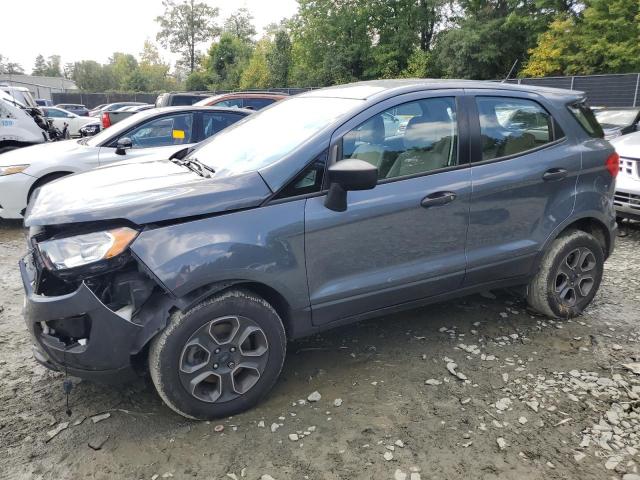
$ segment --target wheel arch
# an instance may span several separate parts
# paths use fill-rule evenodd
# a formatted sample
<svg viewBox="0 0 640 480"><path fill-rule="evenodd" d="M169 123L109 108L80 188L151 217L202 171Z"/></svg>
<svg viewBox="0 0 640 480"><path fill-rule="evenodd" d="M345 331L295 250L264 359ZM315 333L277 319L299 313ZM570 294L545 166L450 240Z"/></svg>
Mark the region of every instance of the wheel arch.
<svg viewBox="0 0 640 480"><path fill-rule="evenodd" d="M589 212L577 217L572 217L558 227L554 231L547 239L543 247L536 258L535 267L532 276L536 273L539 268L545 253L557 238L569 231L578 230L591 234L598 242L602 248L605 259L611 254L614 246L616 232L607 227L606 220L598 212Z"/></svg>
<svg viewBox="0 0 640 480"><path fill-rule="evenodd" d="M261 297L273 307L280 317L284 326L287 338L292 338L295 334L296 329L293 320L294 315L290 303L286 298L285 295L273 287L261 282L248 280L239 279L225 282L217 282L203 286L177 299L175 304L180 310L185 311L207 298L231 289L242 289L247 290Z"/></svg>
<svg viewBox="0 0 640 480"><path fill-rule="evenodd" d="M34 191L41 186L49 182L61 177L73 174L75 172L63 170L56 171L50 172L38 178L31 186L28 192L27 197L27 204L29 201Z"/></svg>

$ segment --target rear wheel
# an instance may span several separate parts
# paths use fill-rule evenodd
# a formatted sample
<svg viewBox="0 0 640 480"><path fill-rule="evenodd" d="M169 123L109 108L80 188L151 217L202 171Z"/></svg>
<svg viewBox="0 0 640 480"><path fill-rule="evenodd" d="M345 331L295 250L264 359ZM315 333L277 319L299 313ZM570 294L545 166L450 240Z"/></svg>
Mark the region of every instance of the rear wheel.
<svg viewBox="0 0 640 480"><path fill-rule="evenodd" d="M600 285L602 279L604 263L604 255L601 246L593 236L583 231L572 231L555 240L544 256L540 269L529 285L527 295L527 300L530 306L539 312L553 318L568 318L580 315L593 299Z"/></svg>
<svg viewBox="0 0 640 480"><path fill-rule="evenodd" d="M179 312L173 315L166 329L153 340L149 353L149 366L152 380L160 396L169 407L183 416L196 419L210 419L232 415L252 407L274 386L284 362L286 344L284 327L276 311L263 299L250 292L242 290L229 290L202 302L185 313Z"/></svg>

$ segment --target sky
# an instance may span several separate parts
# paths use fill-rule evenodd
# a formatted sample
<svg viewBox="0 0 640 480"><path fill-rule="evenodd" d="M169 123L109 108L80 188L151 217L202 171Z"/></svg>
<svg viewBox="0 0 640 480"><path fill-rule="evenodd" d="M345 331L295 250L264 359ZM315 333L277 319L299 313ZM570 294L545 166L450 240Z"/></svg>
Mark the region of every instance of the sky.
<svg viewBox="0 0 640 480"><path fill-rule="evenodd" d="M149 39L156 43L157 23L153 20L164 12L161 0L20 0L20 2L11 2L14 21L3 21L1 31L0 54L12 62L20 63L27 74L31 72L35 58L39 53L46 57L56 54L62 56L62 64L82 60L94 60L105 64L114 51L138 55L142 51L144 40ZM254 17L254 23L259 34L265 26L295 14L297 7L297 0L203 0L211 6L219 8L218 24L222 24L225 18L239 8L246 7ZM162 49L158 46L164 59L173 62L177 57ZM0 8L5 14L10 10ZM4 2L0 2L0 7L5 7Z"/></svg>

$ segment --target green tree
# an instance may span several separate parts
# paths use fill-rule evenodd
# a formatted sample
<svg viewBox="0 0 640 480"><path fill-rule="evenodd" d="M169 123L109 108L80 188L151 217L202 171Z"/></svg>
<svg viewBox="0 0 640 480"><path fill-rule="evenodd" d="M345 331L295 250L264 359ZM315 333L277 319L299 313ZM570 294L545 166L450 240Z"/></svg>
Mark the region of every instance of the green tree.
<svg viewBox="0 0 640 480"><path fill-rule="evenodd" d="M269 39L265 38L258 42L246 67L242 72L239 84L240 89L249 89L254 88L265 89L272 86L270 70L268 64L268 53L271 46Z"/></svg>
<svg viewBox="0 0 640 480"><path fill-rule="evenodd" d="M140 91L156 91L173 89L177 88L177 83L174 78L169 75L170 68L168 64L164 63L156 46L148 40L144 42L143 50L140 55L140 60L137 71L136 76L145 79L146 84L144 85L138 80L136 80L137 86L146 86L146 90L137 90Z"/></svg>
<svg viewBox="0 0 640 480"><path fill-rule="evenodd" d="M113 56L109 60L109 65L106 67L111 70L116 85L116 89L121 90L128 90L129 77L137 75L138 63L136 59L133 55L120 52L114 52Z"/></svg>
<svg viewBox="0 0 640 480"><path fill-rule="evenodd" d="M224 23L223 31L230 33L241 40L247 42L251 42L254 35L256 35L256 30L253 24L253 17L246 8L240 8L226 19Z"/></svg>
<svg viewBox="0 0 640 480"><path fill-rule="evenodd" d="M371 40L369 36L369 8L367 0L299 0L299 10L291 25L293 67L291 73L292 83L300 85L319 86L343 83L368 77L373 61L371 53Z"/></svg>
<svg viewBox="0 0 640 480"><path fill-rule="evenodd" d="M117 89L117 83L110 66L104 66L92 60L83 60L74 64L74 73L73 79L81 90L91 92L97 92L113 90Z"/></svg>
<svg viewBox="0 0 640 480"><path fill-rule="evenodd" d="M565 13L569 2L546 0L459 0L462 16L455 19L455 26L439 34L436 40L434 52L436 66L445 77L453 77L487 79L498 79L506 76L515 60L526 61L529 49L534 46L539 34L543 33L556 14Z"/></svg>
<svg viewBox="0 0 640 480"><path fill-rule="evenodd" d="M218 15L218 9L210 7L205 3L192 0L184 0L181 4L171 0L164 0L165 13L155 19L160 24L160 30L157 35L157 39L163 47L181 54L183 63L188 65L190 73L194 71L198 62L198 46L216 36L220 32L214 21Z"/></svg>
<svg viewBox="0 0 640 480"><path fill-rule="evenodd" d="M185 81L185 88L190 91L204 91L209 89L209 84L211 83L211 79L206 71L195 71L188 75Z"/></svg>
<svg viewBox="0 0 640 480"><path fill-rule="evenodd" d="M235 89L239 87L241 74L247 64L251 55L251 46L228 32L224 32L221 36L218 42L214 42L209 49L208 54L205 60L206 69L212 82L211 86L216 89Z"/></svg>
<svg viewBox="0 0 640 480"><path fill-rule="evenodd" d="M285 87L289 86L289 76L292 60L292 44L286 29L280 28L274 32L274 37L273 42L268 45L265 55L266 66L268 70L269 82L272 86L279 87Z"/></svg>
<svg viewBox="0 0 640 480"><path fill-rule="evenodd" d="M38 76L42 76L46 75L47 69L47 64L45 59L43 55L39 54L36 58L34 64L34 68L32 71L32 75Z"/></svg>
<svg viewBox="0 0 640 480"><path fill-rule="evenodd" d="M640 69L640 3L636 0L588 0L585 8L580 15L556 18L549 30L539 36L537 46L531 50L531 58L522 74L536 76L555 74L563 74L567 75L580 74L619 73L635 72Z"/></svg>
<svg viewBox="0 0 640 480"><path fill-rule="evenodd" d="M62 77L61 64L61 57L58 55L52 55L48 57L48 58L44 75L54 77Z"/></svg>

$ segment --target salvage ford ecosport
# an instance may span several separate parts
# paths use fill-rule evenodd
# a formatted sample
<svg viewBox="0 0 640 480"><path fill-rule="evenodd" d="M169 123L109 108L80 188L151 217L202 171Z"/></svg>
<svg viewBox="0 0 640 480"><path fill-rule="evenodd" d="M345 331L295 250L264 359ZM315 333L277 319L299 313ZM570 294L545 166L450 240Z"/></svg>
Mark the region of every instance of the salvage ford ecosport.
<svg viewBox="0 0 640 480"><path fill-rule="evenodd" d="M251 407L275 384L284 361L287 340L346 323L492 288L519 287L532 309L551 317L573 317L592 301L602 279L604 261L613 250L616 229L613 196L619 160L580 92L476 81L404 80L365 82L312 91L282 101L243 120L200 145L165 160L114 165L55 181L38 190L26 213L30 251L20 263L26 296L25 319L33 336L35 358L49 367L88 379L119 380L136 371L148 371L165 404L184 416L201 419L227 416Z"/></svg>

